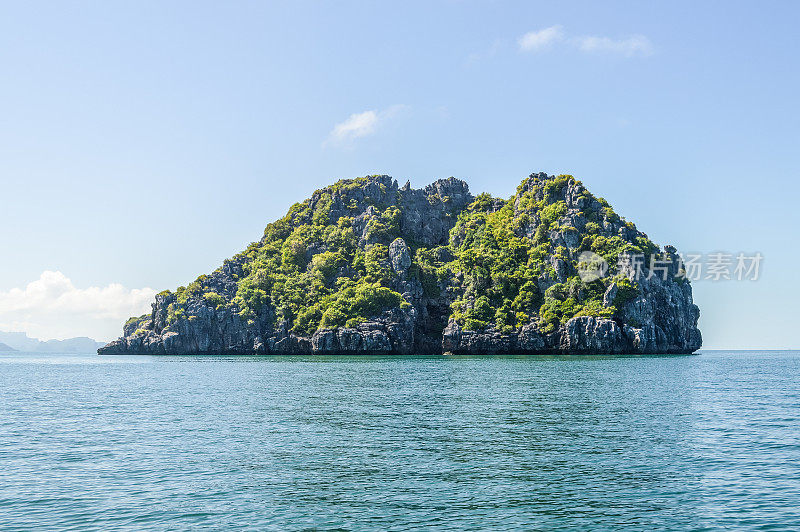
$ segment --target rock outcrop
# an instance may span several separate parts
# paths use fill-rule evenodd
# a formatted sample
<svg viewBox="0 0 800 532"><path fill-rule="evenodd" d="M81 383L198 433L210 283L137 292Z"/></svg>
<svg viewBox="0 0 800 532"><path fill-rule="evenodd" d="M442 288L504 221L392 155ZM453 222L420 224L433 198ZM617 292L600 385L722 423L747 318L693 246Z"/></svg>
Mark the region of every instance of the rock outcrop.
<svg viewBox="0 0 800 532"><path fill-rule="evenodd" d="M510 200L471 195L465 182L452 178L438 181L418 191L385 175L341 181L317 192L266 229L264 237L211 273L180 289L157 294L150 313L127 321L121 338L98 350L102 354L376 354L625 353L691 353L700 347L699 311L692 301L691 284L684 278L679 257L671 245L661 249L570 176L550 176L540 173L526 178ZM602 264L593 277L584 270ZM595 262L583 260L588 252Z"/></svg>

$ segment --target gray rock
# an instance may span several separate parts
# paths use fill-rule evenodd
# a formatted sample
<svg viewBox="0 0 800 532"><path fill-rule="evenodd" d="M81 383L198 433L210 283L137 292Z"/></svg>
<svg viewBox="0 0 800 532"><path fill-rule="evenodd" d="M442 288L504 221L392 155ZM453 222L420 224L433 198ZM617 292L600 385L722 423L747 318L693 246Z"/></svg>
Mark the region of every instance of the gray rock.
<svg viewBox="0 0 800 532"><path fill-rule="evenodd" d="M397 238L389 245L389 254L393 271L400 276L405 276L412 262L406 242L401 238Z"/></svg>
<svg viewBox="0 0 800 532"><path fill-rule="evenodd" d="M604 294L603 300L603 304L606 308L612 306L614 300L618 292L618 287L615 281L611 283L606 290Z"/></svg>

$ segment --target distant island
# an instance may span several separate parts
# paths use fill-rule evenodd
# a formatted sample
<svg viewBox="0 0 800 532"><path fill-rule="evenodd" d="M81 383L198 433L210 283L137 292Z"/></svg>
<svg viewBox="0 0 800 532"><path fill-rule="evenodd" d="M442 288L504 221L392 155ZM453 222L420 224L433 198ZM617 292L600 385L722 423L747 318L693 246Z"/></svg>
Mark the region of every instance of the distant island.
<svg viewBox="0 0 800 532"><path fill-rule="evenodd" d="M61 340L50 340L44 341L37 339L28 337L26 333L22 332L6 332L0 331L0 352L11 351L42 353L61 353L65 354L78 353L93 353L99 348L106 344L87 337L79 337ZM4 350L4 346L10 348Z"/></svg>
<svg viewBox="0 0 800 532"><path fill-rule="evenodd" d="M536 173L525 179L509 199L471 194L466 183L451 176L420 189L402 186L386 174L343 180L316 192L265 228L264 236L209 275L202 275L188 286L157 294L151 313L126 321L121 338L98 350L100 354L415 354L690 353L701 347L701 335L697 327L699 312L674 247L657 245L571 176Z"/></svg>
<svg viewBox="0 0 800 532"><path fill-rule="evenodd" d="M4 343L0 342L0 353L14 352L18 351Z"/></svg>

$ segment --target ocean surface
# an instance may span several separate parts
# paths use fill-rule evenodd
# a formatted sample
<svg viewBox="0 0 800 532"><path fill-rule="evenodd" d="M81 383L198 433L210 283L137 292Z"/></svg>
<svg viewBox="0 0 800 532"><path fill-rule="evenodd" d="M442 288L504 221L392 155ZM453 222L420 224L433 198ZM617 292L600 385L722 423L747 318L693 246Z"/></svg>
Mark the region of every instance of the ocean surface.
<svg viewBox="0 0 800 532"><path fill-rule="evenodd" d="M0 529L139 530L227 529L322 530L620 529L703 529L800 530L800 352L705 352L697 356L604 357L128 357L85 355L0 355Z"/></svg>

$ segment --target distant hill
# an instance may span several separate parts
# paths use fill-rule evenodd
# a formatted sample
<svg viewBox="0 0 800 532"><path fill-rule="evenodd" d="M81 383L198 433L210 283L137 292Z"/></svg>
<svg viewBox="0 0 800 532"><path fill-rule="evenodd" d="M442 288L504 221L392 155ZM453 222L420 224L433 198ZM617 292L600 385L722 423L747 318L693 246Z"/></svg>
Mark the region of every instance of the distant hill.
<svg viewBox="0 0 800 532"><path fill-rule="evenodd" d="M0 342L0 353L5 352L11 352L18 351L4 343Z"/></svg>
<svg viewBox="0 0 800 532"><path fill-rule="evenodd" d="M49 353L94 353L98 348L103 347L106 343L97 341L87 337L79 337L62 340L53 340L43 341L28 337L26 333L22 332L6 332L0 331L0 351L5 351L12 350L26 352Z"/></svg>

